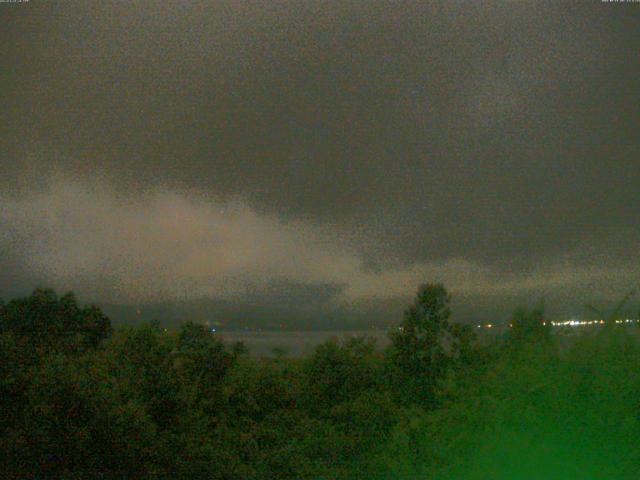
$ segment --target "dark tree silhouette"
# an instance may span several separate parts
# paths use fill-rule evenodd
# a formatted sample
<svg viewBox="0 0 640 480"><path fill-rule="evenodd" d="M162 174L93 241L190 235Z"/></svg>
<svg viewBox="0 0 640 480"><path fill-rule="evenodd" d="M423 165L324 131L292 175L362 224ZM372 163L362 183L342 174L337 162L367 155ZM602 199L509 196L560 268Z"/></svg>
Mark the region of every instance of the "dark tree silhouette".
<svg viewBox="0 0 640 480"><path fill-rule="evenodd" d="M434 403L434 390L438 380L442 378L445 374L448 357L444 347L444 341L450 328L449 324L451 296L442 284L425 284L419 287L413 304L408 307L404 314L404 320L399 330L390 334L393 347L393 355L397 365L406 378L409 388L409 395L416 395L416 400L427 404Z"/></svg>
<svg viewBox="0 0 640 480"><path fill-rule="evenodd" d="M80 307L73 293L68 293L59 298L53 289L36 289L31 296L13 300L5 305L0 305L0 333L11 333L18 339L44 351L57 350L63 351L84 350L88 348L95 348L99 343L110 335L112 330L109 318L96 306Z"/></svg>
<svg viewBox="0 0 640 480"><path fill-rule="evenodd" d="M539 306L530 311L523 308L516 310L511 319L510 324L509 336L511 340L517 344L527 341L545 341L550 339L551 331L552 327L550 322L546 321L544 317L544 310L542 306Z"/></svg>

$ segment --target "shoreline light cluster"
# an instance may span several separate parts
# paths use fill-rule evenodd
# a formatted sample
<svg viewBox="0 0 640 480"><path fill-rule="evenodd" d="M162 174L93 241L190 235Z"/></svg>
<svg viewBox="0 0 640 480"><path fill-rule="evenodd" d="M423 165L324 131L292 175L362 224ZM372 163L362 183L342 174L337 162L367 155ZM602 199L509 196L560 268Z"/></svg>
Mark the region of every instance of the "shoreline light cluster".
<svg viewBox="0 0 640 480"><path fill-rule="evenodd" d="M577 320L555 321L548 322L554 327L569 326L573 327L580 326L603 325L607 323L605 320L599 319L601 320ZM620 319L615 321L616 324L627 324L640 323L640 319ZM478 324L476 328L488 328L488 329L500 327L504 325L499 325L488 323L490 324ZM513 324L509 324L509 328L513 328ZM546 321L542 324L546 326L547 322Z"/></svg>

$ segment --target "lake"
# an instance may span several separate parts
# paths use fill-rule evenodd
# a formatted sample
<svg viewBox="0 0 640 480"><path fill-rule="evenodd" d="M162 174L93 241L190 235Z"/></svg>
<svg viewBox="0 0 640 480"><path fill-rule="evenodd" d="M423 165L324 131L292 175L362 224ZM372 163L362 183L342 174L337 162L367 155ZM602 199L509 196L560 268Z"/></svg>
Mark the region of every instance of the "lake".
<svg viewBox="0 0 640 480"><path fill-rule="evenodd" d="M344 338L364 335L376 339L377 347L385 347L389 342L386 330L363 330L361 331L308 331L288 332L268 331L258 332L254 331L248 332L241 331L233 332L221 332L217 334L226 342L242 341L249 349L251 354L260 356L271 355L273 347L281 347L285 349L288 356L302 356L313 352L315 346L333 337Z"/></svg>

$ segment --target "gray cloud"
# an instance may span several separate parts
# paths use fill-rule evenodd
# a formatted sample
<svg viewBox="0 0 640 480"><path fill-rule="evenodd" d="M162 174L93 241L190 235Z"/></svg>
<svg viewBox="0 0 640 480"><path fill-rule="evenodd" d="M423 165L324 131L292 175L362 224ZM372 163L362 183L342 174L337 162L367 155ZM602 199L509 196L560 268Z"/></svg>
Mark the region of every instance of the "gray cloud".
<svg viewBox="0 0 640 480"><path fill-rule="evenodd" d="M2 105L0 156L1 287L7 296L41 281L72 288L105 301L142 302L210 297L237 303L251 294L264 306L311 291L332 308L363 312L377 301L397 308L422 280L443 280L455 291L461 310L472 311L471 304L500 313L538 296L556 297L555 306L571 309L590 298L611 299L637 281L640 190L637 84L638 9L634 5L524 2L445 3L325 2L164 2L122 4L73 2L3 6L1 99Z"/></svg>
<svg viewBox="0 0 640 480"><path fill-rule="evenodd" d="M1 198L0 221L4 233L0 247L12 257L19 259L22 271L40 282L75 291L86 297L111 303L134 304L168 301L194 301L208 298L237 304L289 307L302 312L306 307L357 310L369 301L390 302L409 299L418 284L427 280L444 282L457 297L468 302L483 298L499 303L507 298L521 299L530 296L552 296L602 292L602 285L607 286L606 299L623 292L637 276L637 267L607 259L588 263L579 250L561 259L548 259L533 268L510 272L459 257L427 262L388 264L373 270L367 268L363 255L325 225L298 220L283 220L271 215L257 213L239 200L225 203L216 202L194 192L152 190L137 196L119 196L103 182L99 184L54 176L47 188L21 195L17 199Z"/></svg>

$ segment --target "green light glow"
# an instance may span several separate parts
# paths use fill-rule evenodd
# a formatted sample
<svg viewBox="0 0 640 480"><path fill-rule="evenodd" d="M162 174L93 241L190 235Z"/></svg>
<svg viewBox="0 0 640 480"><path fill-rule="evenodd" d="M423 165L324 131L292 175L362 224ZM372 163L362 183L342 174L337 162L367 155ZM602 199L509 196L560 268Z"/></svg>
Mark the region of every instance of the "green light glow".
<svg viewBox="0 0 640 480"><path fill-rule="evenodd" d="M640 450L637 443L640 438L640 347L633 337L622 332L602 332L572 340L569 346L552 342L547 345L527 345L493 363L480 381L476 377L459 391L453 392L454 401L447 408L416 420L402 448L415 450L418 475L410 467L398 468L396 478L423 478L434 480L628 480L640 478Z"/></svg>

